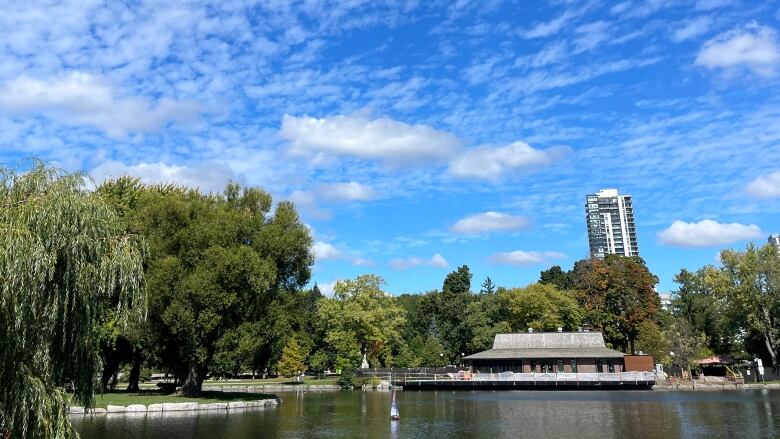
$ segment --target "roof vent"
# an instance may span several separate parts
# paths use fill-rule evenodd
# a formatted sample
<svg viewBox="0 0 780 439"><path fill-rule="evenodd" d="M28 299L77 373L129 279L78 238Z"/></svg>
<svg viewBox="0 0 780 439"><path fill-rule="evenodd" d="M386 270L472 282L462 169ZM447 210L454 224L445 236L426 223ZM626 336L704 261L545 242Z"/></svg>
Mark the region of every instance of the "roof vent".
<svg viewBox="0 0 780 439"><path fill-rule="evenodd" d="M582 327L578 327L577 332L583 332L583 328Z"/></svg>
<svg viewBox="0 0 780 439"><path fill-rule="evenodd" d="M563 329L562 327L558 327L557 330L557 332L561 333L562 331L563 333Z"/></svg>
<svg viewBox="0 0 780 439"><path fill-rule="evenodd" d="M533 333L533 328L529 327L528 330L529 333Z"/></svg>

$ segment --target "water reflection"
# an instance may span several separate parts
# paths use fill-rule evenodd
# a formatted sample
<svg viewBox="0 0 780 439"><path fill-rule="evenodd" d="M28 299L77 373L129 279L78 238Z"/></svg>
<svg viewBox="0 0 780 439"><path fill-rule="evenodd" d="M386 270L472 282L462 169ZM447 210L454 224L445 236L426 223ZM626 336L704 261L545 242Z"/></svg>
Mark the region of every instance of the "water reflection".
<svg viewBox="0 0 780 439"><path fill-rule="evenodd" d="M283 399L281 406L230 414L223 412L181 412L170 414L153 413L74 418L74 423L84 438L229 438L262 437L266 438L333 437L378 438L484 438L555 437L583 439L613 437L645 438L654 439L710 437L777 437L780 420L780 391L730 392L433 392L410 391L397 393L401 422L389 421L390 397L386 392L356 392L279 394Z"/></svg>

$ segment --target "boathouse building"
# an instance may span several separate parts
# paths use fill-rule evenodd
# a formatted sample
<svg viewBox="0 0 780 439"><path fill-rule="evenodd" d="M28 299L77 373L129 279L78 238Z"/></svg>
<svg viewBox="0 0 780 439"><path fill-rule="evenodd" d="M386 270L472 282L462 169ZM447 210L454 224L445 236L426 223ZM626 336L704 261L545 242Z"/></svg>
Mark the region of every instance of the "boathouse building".
<svg viewBox="0 0 780 439"><path fill-rule="evenodd" d="M529 332L525 333L496 334L492 349L464 357L465 364L470 366L471 373L500 373L504 372L523 373L618 373L624 371L624 353L607 348L601 332Z"/></svg>

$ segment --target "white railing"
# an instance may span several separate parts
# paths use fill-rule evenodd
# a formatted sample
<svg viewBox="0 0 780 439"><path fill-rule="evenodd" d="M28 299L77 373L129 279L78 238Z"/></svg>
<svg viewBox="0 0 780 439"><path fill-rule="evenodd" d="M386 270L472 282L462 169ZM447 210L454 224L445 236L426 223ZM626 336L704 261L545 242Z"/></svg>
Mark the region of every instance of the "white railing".
<svg viewBox="0 0 780 439"><path fill-rule="evenodd" d="M656 381L657 377L655 372L631 372L609 373L523 373L504 372L500 373L474 373L472 374L464 373L437 374L432 377L427 377L420 379L426 381L430 380L439 381L503 381L526 382L639 382ZM412 377L409 381L416 381Z"/></svg>

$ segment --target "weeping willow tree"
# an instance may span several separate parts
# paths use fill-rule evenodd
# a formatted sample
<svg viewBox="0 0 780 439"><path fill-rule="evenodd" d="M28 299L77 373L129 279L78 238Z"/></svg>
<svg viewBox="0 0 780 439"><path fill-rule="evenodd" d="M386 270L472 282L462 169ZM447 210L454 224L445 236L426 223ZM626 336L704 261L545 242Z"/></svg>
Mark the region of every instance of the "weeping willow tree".
<svg viewBox="0 0 780 439"><path fill-rule="evenodd" d="M93 405L99 367L96 326L102 307L111 302L120 313L129 307L144 309L142 248L136 238L126 235L113 210L85 187L85 178L79 174L69 174L37 163L24 173L0 167L0 436L18 438L76 438L66 411L70 402L89 407Z"/></svg>

